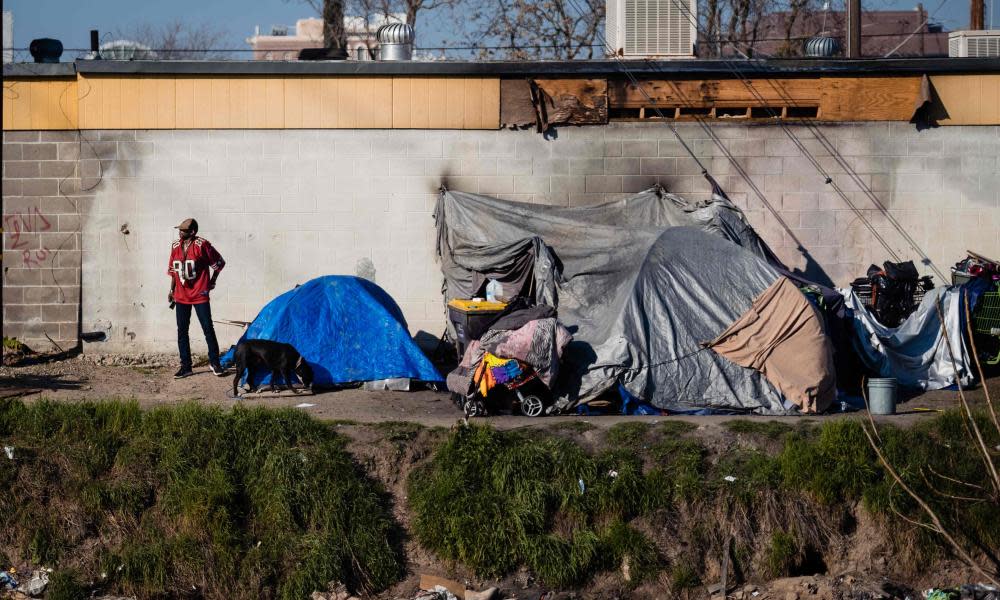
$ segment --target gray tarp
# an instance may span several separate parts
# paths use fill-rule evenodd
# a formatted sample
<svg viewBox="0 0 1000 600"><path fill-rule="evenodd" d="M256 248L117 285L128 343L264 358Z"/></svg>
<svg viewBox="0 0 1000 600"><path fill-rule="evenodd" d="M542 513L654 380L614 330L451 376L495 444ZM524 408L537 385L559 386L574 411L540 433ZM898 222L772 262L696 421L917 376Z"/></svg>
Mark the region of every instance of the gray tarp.
<svg viewBox="0 0 1000 600"><path fill-rule="evenodd" d="M740 210L722 197L696 204L654 189L630 198L584 208L568 208L519 203L453 191L442 191L435 212L446 299L471 297L478 292L476 272L491 272L531 251L535 257L535 298L558 307L560 319L575 336L564 356L559 388L562 407L591 399L621 381L630 392L662 408L718 407L783 413L782 397L756 370L740 367L699 344L715 338L750 308L753 300L779 278L778 272L767 263L771 252L746 222Z"/></svg>
<svg viewBox="0 0 1000 600"><path fill-rule="evenodd" d="M889 328L878 322L850 289L841 290L847 301L847 306L854 311L855 348L864 365L881 377L895 377L902 386L927 390L942 389L955 383L956 366L963 386L972 382L971 358L965 346L961 313L962 291L958 286L936 288L926 294L917 310L896 328ZM939 298L954 358L954 365L941 325L941 320L935 305Z"/></svg>

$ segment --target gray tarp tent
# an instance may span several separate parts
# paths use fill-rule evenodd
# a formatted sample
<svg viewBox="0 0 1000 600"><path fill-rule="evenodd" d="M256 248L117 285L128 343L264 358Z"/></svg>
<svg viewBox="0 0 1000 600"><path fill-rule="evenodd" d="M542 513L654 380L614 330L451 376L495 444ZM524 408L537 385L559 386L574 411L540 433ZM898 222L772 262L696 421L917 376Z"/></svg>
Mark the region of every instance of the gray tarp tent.
<svg viewBox="0 0 1000 600"><path fill-rule="evenodd" d="M555 207L520 203L454 191L442 191L435 212L438 231L438 250L445 278L445 299L471 297L479 293L487 275L505 281L505 292L513 287L558 308L560 320L573 332L574 340L565 351L558 391L562 408L591 399L620 382L633 394L663 409L710 407L781 413L789 407L775 387L756 370L739 366L701 345L714 339L750 309L755 298L779 280L779 272L768 263L774 258L735 205L719 195L697 204L654 188L630 198L582 208Z"/></svg>

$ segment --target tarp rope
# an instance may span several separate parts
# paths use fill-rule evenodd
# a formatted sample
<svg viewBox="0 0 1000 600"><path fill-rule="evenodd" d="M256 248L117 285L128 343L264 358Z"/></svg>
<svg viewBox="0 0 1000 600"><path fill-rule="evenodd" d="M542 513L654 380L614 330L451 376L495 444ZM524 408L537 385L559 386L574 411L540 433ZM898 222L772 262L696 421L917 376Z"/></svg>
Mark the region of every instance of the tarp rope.
<svg viewBox="0 0 1000 600"><path fill-rule="evenodd" d="M863 180L829 140L815 124L801 117L795 121L807 128L837 163L879 210L920 257L922 263L929 266L942 280L947 280L920 245L886 208ZM822 176L825 184L830 185L844 202L864 224L895 261L901 261L901 257L877 230L834 180L830 174L780 116L772 114L779 117L778 123L784 133ZM766 107L766 100L753 84L731 60L719 56L732 74L741 81L760 103ZM690 9L677 0L673 0L675 6L685 14L688 20L698 32L707 37L707 32L702 31ZM781 85L770 78L766 79L784 101L794 106L794 100ZM741 54L752 68L759 69L759 64L751 59L736 46L738 42L730 40L734 50ZM648 65L656 69L654 64L647 60Z"/></svg>

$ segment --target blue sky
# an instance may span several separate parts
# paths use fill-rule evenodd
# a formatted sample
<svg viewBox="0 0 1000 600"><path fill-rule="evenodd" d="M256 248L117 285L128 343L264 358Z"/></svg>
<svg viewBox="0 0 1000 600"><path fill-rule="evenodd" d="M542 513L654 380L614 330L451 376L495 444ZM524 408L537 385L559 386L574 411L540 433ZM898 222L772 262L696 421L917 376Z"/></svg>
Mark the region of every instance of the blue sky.
<svg viewBox="0 0 1000 600"><path fill-rule="evenodd" d="M66 48L89 48L89 29L99 29L102 33L144 22L155 24L178 19L195 23L209 22L228 33L234 47L245 48L244 39L253 33L255 24L268 31L272 24L294 24L296 19L312 15L310 7L294 0L5 0L3 9L12 11L14 16L14 47L25 48L32 38L53 37L61 40ZM944 24L948 30L963 28L968 22L969 0L943 0L944 4L933 19ZM418 23L418 46L441 46L449 26L439 18ZM862 9L912 9L917 5L915 0L862 0ZM988 15L992 8L994 26L1000 27L1000 0L986 0ZM941 4L941 0L924 0L926 9L932 12ZM842 0L833 0L834 9L842 5ZM68 57L76 56L67 52Z"/></svg>

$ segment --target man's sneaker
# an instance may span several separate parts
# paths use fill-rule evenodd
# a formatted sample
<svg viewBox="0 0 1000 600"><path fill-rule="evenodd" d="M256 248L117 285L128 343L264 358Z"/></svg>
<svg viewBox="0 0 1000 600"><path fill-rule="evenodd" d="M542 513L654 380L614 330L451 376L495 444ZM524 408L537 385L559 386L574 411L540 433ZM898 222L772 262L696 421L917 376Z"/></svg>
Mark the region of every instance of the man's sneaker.
<svg viewBox="0 0 1000 600"><path fill-rule="evenodd" d="M225 369L221 365L221 364L217 362L211 364L210 367L211 371L218 377L222 377L226 375Z"/></svg>
<svg viewBox="0 0 1000 600"><path fill-rule="evenodd" d="M174 375L174 379L179 379L187 377L193 374L193 370L189 367L181 367Z"/></svg>

